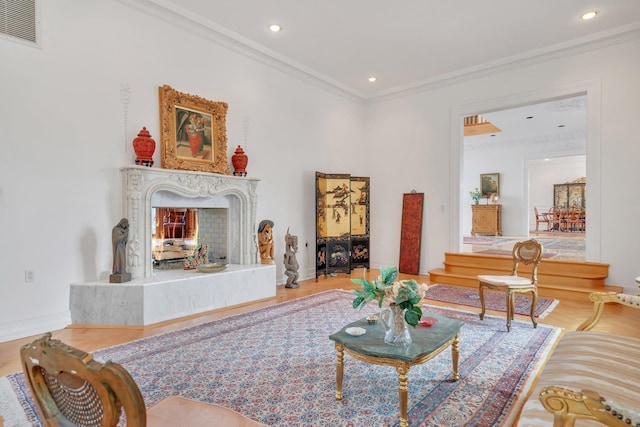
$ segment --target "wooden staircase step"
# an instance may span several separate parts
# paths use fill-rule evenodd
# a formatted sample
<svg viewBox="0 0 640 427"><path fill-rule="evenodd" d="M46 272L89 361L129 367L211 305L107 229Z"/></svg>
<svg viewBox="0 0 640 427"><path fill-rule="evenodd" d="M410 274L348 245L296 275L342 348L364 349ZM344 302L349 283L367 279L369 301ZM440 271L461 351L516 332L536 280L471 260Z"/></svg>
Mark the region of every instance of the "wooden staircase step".
<svg viewBox="0 0 640 427"><path fill-rule="evenodd" d="M606 285L605 281L608 276L609 264L580 261L565 260L543 259L538 269L538 291L541 296L546 296L551 290L556 297L583 300L587 298L589 293L596 291L622 292L622 287ZM445 253L444 268L437 268L429 271L430 283L448 284L474 288L478 287L478 275L510 275L514 264L511 256L467 253ZM519 273L525 275L531 272L531 266L521 266L519 268Z"/></svg>

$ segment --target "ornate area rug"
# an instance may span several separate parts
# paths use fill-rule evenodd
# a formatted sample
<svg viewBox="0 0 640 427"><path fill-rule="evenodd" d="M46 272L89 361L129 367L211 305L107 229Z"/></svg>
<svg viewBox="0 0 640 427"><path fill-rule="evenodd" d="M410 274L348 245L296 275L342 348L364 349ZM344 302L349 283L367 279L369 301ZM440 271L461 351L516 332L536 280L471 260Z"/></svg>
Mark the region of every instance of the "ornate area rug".
<svg viewBox="0 0 640 427"><path fill-rule="evenodd" d="M584 236L580 237L573 237L553 236L553 233L549 233L546 237L538 235L531 236L543 245L544 250L542 258L561 259L585 260L585 250L586 248ZM467 246L466 251L468 252L511 256L514 244L530 237L506 237L484 236L465 236L462 243Z"/></svg>
<svg viewBox="0 0 640 427"><path fill-rule="evenodd" d="M333 290L251 312L105 349L94 353L96 360L110 359L124 365L137 382L148 406L172 394L214 403L232 408L254 419L273 426L394 426L398 424L398 379L393 367L368 365L345 354L343 401L335 400L335 348L328 336L348 323L380 310L375 303L369 303L362 311L351 308L353 295L345 291ZM510 334L505 331L504 318L489 316L480 322L477 313L426 306L425 311L464 320L460 340L459 381L451 381L451 351L445 351L427 363L412 367L409 373L409 421L411 426L510 426L518 414L535 377L558 335L560 329L540 324L536 330L529 323L514 320ZM28 425L39 425L23 374L16 373L0 379L11 385L11 398L19 401ZM0 387L0 408L7 399Z"/></svg>
<svg viewBox="0 0 640 427"><path fill-rule="evenodd" d="M585 238L567 237L549 237L531 236L543 245L544 249L585 250ZM494 246L503 248L506 247L512 248L515 243L526 238L524 237L519 238L509 237L477 236L463 236L463 244Z"/></svg>
<svg viewBox="0 0 640 427"><path fill-rule="evenodd" d="M478 289L458 286L454 286L443 284L436 284L429 287L424 298L445 302L481 308ZM506 297L504 293L496 292L485 289L484 295L486 308L492 310L506 312ZM545 318L558 304L559 300L538 297L537 305L534 316L538 318ZM531 297L529 293L528 295L515 295L514 306L515 314L530 315L531 305Z"/></svg>

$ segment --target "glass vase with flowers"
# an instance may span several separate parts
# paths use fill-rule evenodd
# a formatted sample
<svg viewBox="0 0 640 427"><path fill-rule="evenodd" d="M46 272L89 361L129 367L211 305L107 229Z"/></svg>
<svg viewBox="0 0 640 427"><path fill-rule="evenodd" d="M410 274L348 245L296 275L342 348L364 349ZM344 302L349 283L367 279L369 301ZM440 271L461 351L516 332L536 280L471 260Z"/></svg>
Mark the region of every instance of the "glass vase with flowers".
<svg viewBox="0 0 640 427"><path fill-rule="evenodd" d="M398 274L397 266L380 269L380 275L372 281L367 281L366 276L362 279L352 279L353 283L361 285L361 290L352 290L356 296L353 301L353 308L361 308L370 301L377 300L379 307L388 306L380 315L383 324L386 330L385 337L385 342L390 345L404 346L411 344L411 337L407 325L416 326L422 317L420 303L429 285L419 284L414 279L402 280L397 280Z"/></svg>

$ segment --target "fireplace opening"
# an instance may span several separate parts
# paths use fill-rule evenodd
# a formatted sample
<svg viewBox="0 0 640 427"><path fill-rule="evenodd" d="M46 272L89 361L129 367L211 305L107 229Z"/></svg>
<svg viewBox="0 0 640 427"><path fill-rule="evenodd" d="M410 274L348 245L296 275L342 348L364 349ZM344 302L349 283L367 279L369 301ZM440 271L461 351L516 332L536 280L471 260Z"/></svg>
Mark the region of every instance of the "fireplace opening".
<svg viewBox="0 0 640 427"><path fill-rule="evenodd" d="M152 207L152 256L153 268L158 270L177 269L182 269L185 261L196 253L200 245L207 244L209 248L208 255L209 262L227 263L228 257L227 243L228 229L228 208L156 207Z"/></svg>

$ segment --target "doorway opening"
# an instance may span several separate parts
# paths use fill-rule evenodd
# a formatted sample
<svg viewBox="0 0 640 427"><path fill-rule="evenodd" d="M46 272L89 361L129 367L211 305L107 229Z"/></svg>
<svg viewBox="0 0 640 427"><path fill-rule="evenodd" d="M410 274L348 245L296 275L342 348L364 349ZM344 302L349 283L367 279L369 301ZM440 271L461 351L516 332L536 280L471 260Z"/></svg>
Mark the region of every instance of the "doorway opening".
<svg viewBox="0 0 640 427"><path fill-rule="evenodd" d="M553 194L555 184L587 176L588 134L586 125L588 121L587 94L582 93L549 98L543 101L534 99L517 107L488 110L470 110L473 114L463 114L462 119L472 116L476 117L474 123L491 123L489 132L462 137L461 143L459 183L461 191L458 234L461 242L461 252L484 251L505 251L508 246L535 233L535 208L547 212L554 205ZM501 210L500 232L492 236L471 236L473 218L470 193L482 185L480 176L495 174L500 176L500 194L497 202ZM569 258L587 259L584 232L581 241L573 240L571 245L558 244L555 240L550 246L558 248L567 247L565 256ZM492 204L493 200L483 199L480 204ZM599 181L594 192L598 196ZM463 120L458 116L458 126ZM598 140L593 142L592 146L599 144ZM489 111L484 114L477 111Z"/></svg>

